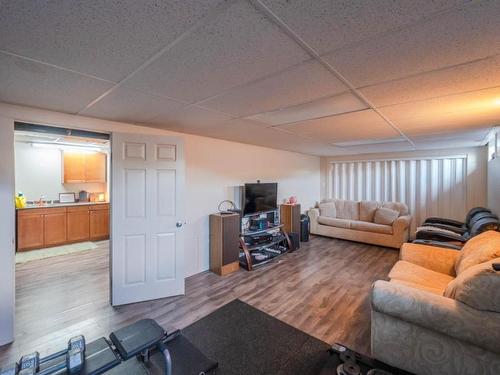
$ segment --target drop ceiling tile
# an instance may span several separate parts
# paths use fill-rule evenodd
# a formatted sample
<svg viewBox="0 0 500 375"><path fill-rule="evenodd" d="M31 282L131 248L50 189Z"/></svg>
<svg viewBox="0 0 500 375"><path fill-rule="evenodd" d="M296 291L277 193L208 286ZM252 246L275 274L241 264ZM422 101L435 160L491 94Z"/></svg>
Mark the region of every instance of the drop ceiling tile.
<svg viewBox="0 0 500 375"><path fill-rule="evenodd" d="M310 61L267 78L234 89L201 103L202 106L230 113L236 116L245 116L291 106L347 91L347 87L316 61Z"/></svg>
<svg viewBox="0 0 500 375"><path fill-rule="evenodd" d="M145 122L146 124L165 129L174 130L182 132L196 133L203 135L205 130L225 123L232 118L226 114L197 107L198 106L189 105L172 112L160 115Z"/></svg>
<svg viewBox="0 0 500 375"><path fill-rule="evenodd" d="M467 1L463 0L446 0L430 1L426 0L404 1L383 0L373 1L353 0L355 1L309 0L263 0L262 2L276 15L310 45L320 53L326 52L371 37L376 34L380 33L409 24L437 12L445 10Z"/></svg>
<svg viewBox="0 0 500 375"><path fill-rule="evenodd" d="M291 131L295 133L310 137L317 140L322 140L329 143L345 142L359 140L368 140L379 141L383 139L401 138L401 135L386 123L377 113L372 110L360 111L317 119L281 126L279 128Z"/></svg>
<svg viewBox="0 0 500 375"><path fill-rule="evenodd" d="M112 1L47 1L18 0L2 2L0 16L0 49L5 50L53 64L114 81L118 81L141 65L145 61L163 47L173 41L202 18L222 0L200 1L173 0L167 1L138 1L134 0Z"/></svg>
<svg viewBox="0 0 500 375"><path fill-rule="evenodd" d="M498 20L500 16L500 1L491 0L472 3L437 17L431 18L395 32L386 34L368 41L337 50L323 57L333 65L357 87L365 86L449 66L460 64L494 55L500 53L500 24Z"/></svg>
<svg viewBox="0 0 500 375"><path fill-rule="evenodd" d="M81 112L82 115L124 122L143 122L161 115L165 116L179 109L186 105L172 100L150 95L128 88L122 86L117 88L95 104Z"/></svg>
<svg viewBox="0 0 500 375"><path fill-rule="evenodd" d="M234 3L225 11L169 50L150 65L132 77L127 83L145 92L151 92L190 102L197 101L220 93L232 87L264 77L310 59L308 55L276 26L246 1L239 1Z"/></svg>
<svg viewBox="0 0 500 375"><path fill-rule="evenodd" d="M368 108L365 104L351 93L345 93L334 96L320 99L310 102L274 111L266 112L246 117L249 119L265 123L269 125L274 126L291 123L344 113L362 110Z"/></svg>
<svg viewBox="0 0 500 375"><path fill-rule="evenodd" d="M346 147L342 147L343 152L349 155L361 154L374 153L387 153L388 151L393 152L398 152L411 151L416 149L410 142L406 141L400 141L402 142L397 142L379 143L362 145Z"/></svg>
<svg viewBox="0 0 500 375"><path fill-rule="evenodd" d="M363 88L360 91L378 107L395 104L397 104L465 92L473 91L485 88L500 86L500 55L475 62L425 73L402 79Z"/></svg>
<svg viewBox="0 0 500 375"><path fill-rule="evenodd" d="M108 90L112 85L107 82L93 79L70 72L2 53L0 53L0 101L14 104L18 104L70 113L75 113L82 109L86 104Z"/></svg>
<svg viewBox="0 0 500 375"><path fill-rule="evenodd" d="M440 149L447 148L470 147L482 146L492 127L490 127L472 130L474 131L467 131L446 133L412 137L412 140L415 144L417 149Z"/></svg>
<svg viewBox="0 0 500 375"><path fill-rule="evenodd" d="M266 128L248 120L235 119L229 121L224 124L206 130L202 135L231 141L244 143L302 153L321 156L326 156L338 154L342 150L324 142L319 142L304 138L290 132L272 128Z"/></svg>
<svg viewBox="0 0 500 375"><path fill-rule="evenodd" d="M399 128L407 135L413 136L433 134L487 127L500 124L500 87L465 93L385 107L380 110Z"/></svg>

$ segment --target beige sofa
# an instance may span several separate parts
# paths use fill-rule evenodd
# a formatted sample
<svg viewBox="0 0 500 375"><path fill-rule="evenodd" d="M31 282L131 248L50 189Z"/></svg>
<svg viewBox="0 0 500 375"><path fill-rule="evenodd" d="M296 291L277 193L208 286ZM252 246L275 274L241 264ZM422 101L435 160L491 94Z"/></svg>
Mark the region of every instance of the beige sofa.
<svg viewBox="0 0 500 375"><path fill-rule="evenodd" d="M487 231L469 240L461 251L408 243L403 245L399 260L389 273L390 282L378 281L374 284L372 292L371 340L372 354L375 358L397 367L417 374L462 375L489 375L500 374L500 272L494 270L492 264L500 262L500 232Z"/></svg>
<svg viewBox="0 0 500 375"><path fill-rule="evenodd" d="M409 229L412 217L408 215L408 207L403 203L397 202L355 201L335 199L322 201L317 208L310 209L308 213L311 225L311 233L326 236L389 247L398 248L409 239Z"/></svg>

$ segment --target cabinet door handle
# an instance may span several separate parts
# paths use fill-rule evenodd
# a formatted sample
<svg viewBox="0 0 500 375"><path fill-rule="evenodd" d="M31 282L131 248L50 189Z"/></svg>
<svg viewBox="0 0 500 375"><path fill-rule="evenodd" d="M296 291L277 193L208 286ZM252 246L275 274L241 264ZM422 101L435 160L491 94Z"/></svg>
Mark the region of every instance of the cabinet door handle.
<svg viewBox="0 0 500 375"><path fill-rule="evenodd" d="M183 223L180 221L179 220L176 224L177 229L178 228L182 227Z"/></svg>

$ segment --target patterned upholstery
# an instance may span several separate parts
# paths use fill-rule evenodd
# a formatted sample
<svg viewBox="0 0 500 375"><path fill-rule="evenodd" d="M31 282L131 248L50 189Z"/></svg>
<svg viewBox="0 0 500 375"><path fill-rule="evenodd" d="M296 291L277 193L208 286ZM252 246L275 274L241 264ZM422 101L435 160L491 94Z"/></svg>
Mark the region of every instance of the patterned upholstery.
<svg viewBox="0 0 500 375"><path fill-rule="evenodd" d="M492 262L500 262L500 257L492 258L498 249L498 233L489 233L474 241L469 240L466 252L415 244L404 244L401 249L400 258L389 274L390 282L378 281L374 284L372 294L372 354L375 358L416 374L435 375L487 375L500 374L500 272L494 272Z"/></svg>
<svg viewBox="0 0 500 375"><path fill-rule="evenodd" d="M445 291L444 296L455 299L479 310L491 311L500 313L500 272L494 272L492 265L494 263L500 263L500 258L496 258L488 262L482 263L468 268L457 276L457 278L450 282Z"/></svg>

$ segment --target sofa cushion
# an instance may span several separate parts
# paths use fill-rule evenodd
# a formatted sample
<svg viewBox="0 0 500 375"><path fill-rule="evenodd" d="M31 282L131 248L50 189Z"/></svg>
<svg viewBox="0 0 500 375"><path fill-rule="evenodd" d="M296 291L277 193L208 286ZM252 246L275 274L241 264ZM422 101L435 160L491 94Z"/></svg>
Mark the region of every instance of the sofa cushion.
<svg viewBox="0 0 500 375"><path fill-rule="evenodd" d="M319 217L318 218L318 223L321 224L336 227L350 229L351 227L351 220L345 219L333 218L331 217L321 216Z"/></svg>
<svg viewBox="0 0 500 375"><path fill-rule="evenodd" d="M387 208L377 208L374 215L374 223L378 224L387 225L392 225L395 220L399 217L399 211Z"/></svg>
<svg viewBox="0 0 500 375"><path fill-rule="evenodd" d="M342 219L359 220L359 202L355 201L345 200L340 200L338 199L334 201L336 208L336 217Z"/></svg>
<svg viewBox="0 0 500 375"><path fill-rule="evenodd" d="M495 271L492 267L492 263L500 263L500 257L486 262L472 266L463 271L452 281L448 285L444 292L445 297L453 298L474 308L487 311L500 312L500 272Z"/></svg>
<svg viewBox="0 0 500 375"><path fill-rule="evenodd" d="M399 216L409 215L409 211L407 205L401 202L383 202L381 206L383 208L388 208L399 212Z"/></svg>
<svg viewBox="0 0 500 375"><path fill-rule="evenodd" d="M336 208L335 203L330 201L331 202L324 202L319 204L318 207L320 211L320 216L335 218L336 216Z"/></svg>
<svg viewBox="0 0 500 375"><path fill-rule="evenodd" d="M462 249L460 255L457 259L455 265L456 274L458 275L468 268L491 260L500 257L500 232L492 231L491 230L482 233L468 240Z"/></svg>
<svg viewBox="0 0 500 375"><path fill-rule="evenodd" d="M421 290L433 293L434 294L441 296L443 295L443 290L439 288L431 287L407 281L395 279L391 279L390 282L395 284L408 286Z"/></svg>
<svg viewBox="0 0 500 375"><path fill-rule="evenodd" d="M382 203L383 202L375 201L361 201L360 204L360 218L358 218L362 221L369 222L373 222L375 212L377 208L381 207Z"/></svg>
<svg viewBox="0 0 500 375"><path fill-rule="evenodd" d="M361 221L352 221L351 224L351 229L368 232L387 234L391 234L393 233L392 226L387 225L383 225L369 222Z"/></svg>
<svg viewBox="0 0 500 375"><path fill-rule="evenodd" d="M442 290L441 295L449 284L454 278L451 276L427 269L421 266L405 261L398 261L391 270L388 276L391 280L394 279L412 283L425 287Z"/></svg>

